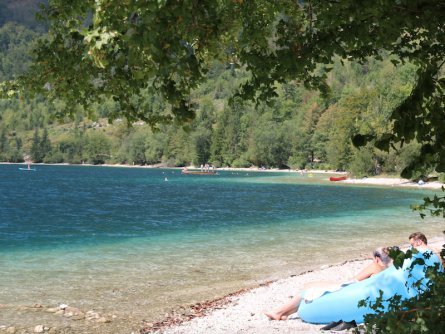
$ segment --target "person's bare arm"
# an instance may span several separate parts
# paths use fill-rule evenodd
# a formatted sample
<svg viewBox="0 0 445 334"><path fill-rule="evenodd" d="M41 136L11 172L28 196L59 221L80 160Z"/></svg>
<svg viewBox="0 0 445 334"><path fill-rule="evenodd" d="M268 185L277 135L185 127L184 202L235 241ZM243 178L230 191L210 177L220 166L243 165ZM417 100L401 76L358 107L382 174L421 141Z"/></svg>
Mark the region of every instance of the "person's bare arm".
<svg viewBox="0 0 445 334"><path fill-rule="evenodd" d="M358 281L361 281L368 278L379 271L375 269L377 269L376 266L377 266L376 263L373 262L360 271L355 277L354 275L354 279Z"/></svg>

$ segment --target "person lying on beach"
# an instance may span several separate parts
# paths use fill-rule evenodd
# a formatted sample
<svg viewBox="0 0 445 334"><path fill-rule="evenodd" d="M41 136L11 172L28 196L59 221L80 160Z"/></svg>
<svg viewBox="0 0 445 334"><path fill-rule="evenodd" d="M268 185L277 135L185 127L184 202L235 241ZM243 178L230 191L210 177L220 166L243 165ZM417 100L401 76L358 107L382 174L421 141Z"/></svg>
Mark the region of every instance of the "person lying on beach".
<svg viewBox="0 0 445 334"><path fill-rule="evenodd" d="M286 320L288 316L298 311L302 298L306 300L313 300L328 292L336 291L347 285L366 279L386 269L391 264L392 260L389 256L389 249L380 247L373 252L373 262L367 266L351 279L343 283L321 282L308 285L288 302L273 310L265 313L266 316L271 320Z"/></svg>

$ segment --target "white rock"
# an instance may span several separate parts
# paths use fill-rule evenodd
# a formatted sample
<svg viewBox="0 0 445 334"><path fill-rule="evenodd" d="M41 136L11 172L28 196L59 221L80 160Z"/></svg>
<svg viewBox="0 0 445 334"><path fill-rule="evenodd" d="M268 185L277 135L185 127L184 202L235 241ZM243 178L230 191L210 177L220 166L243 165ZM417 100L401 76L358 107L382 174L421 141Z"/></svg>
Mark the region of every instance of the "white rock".
<svg viewBox="0 0 445 334"><path fill-rule="evenodd" d="M65 310L66 313L72 313L70 314L75 316L78 315L83 315L83 313L80 309L73 307L67 307Z"/></svg>
<svg viewBox="0 0 445 334"><path fill-rule="evenodd" d="M49 308L45 310L50 313L54 313L60 310L58 309L60 308L55 308L57 307L53 308Z"/></svg>
<svg viewBox="0 0 445 334"><path fill-rule="evenodd" d="M100 317L100 315L96 312L91 310L85 313L87 314L85 315L88 320L97 319L101 318Z"/></svg>
<svg viewBox="0 0 445 334"><path fill-rule="evenodd" d="M34 332L37 333L43 333L44 331L44 326L42 325L38 325L34 328Z"/></svg>
<svg viewBox="0 0 445 334"><path fill-rule="evenodd" d="M15 334L16 332L16 328L12 326L10 328L9 326L6 330L6 333L11 334Z"/></svg>

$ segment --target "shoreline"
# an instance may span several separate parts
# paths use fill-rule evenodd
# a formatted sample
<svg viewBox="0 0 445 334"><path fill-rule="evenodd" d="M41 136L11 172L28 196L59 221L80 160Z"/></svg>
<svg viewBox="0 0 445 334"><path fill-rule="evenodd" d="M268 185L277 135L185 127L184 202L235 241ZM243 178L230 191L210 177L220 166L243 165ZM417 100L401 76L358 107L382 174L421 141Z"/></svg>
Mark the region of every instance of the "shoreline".
<svg viewBox="0 0 445 334"><path fill-rule="evenodd" d="M436 181L432 181L421 183L416 183L416 182L401 178L395 178L369 177L371 178L355 179L348 179L343 181L339 181L339 183L347 184L368 185L375 185L391 187L399 187L403 188L405 187L421 189L423 188L428 189L440 189L445 186L443 183Z"/></svg>
<svg viewBox="0 0 445 334"><path fill-rule="evenodd" d="M372 261L369 255L362 254L353 259L339 263L321 266L320 268L272 281L268 281L253 287L239 290L217 299L191 305L189 311L186 310L182 313L174 311L166 316L164 320L156 323L146 323L139 333L144 334L178 334L231 333L247 334L270 333L319 333L322 325L306 323L299 318L297 313L290 316L287 320L281 321L269 320L263 312L277 307L287 301L308 283L318 281L325 281L327 276L330 280L340 282L351 277ZM444 236L437 236L430 239L429 246L433 248L436 252L440 250L445 242ZM409 244L402 244L401 249L407 249Z"/></svg>
<svg viewBox="0 0 445 334"><path fill-rule="evenodd" d="M165 316L163 320L157 322L145 323L141 330L141 334L147 334L154 333L159 334L163 333L167 334L172 333L201 333L195 326L202 326L203 318L214 316L214 312L218 312L221 310L230 309L239 305L239 301L252 294L262 294L263 290L274 289L275 286L280 286L289 282L303 278L307 281L306 276L312 276L329 269L352 265L356 268L356 264L360 265L367 262L365 254L358 258L345 261L336 264L324 265L317 269L308 270L297 274L293 274L286 278L282 278L264 282L248 288L244 288L212 300L208 300L191 305L189 310L183 310L183 314L177 311L173 311ZM285 321L271 321L267 319L263 312L258 313L265 318L268 322L285 323ZM317 329L324 325L319 325L306 324L311 327L317 325ZM216 328L211 328L212 332ZM213 332L219 333L217 330ZM260 333L256 330L255 333ZM251 313L251 316L255 315Z"/></svg>
<svg viewBox="0 0 445 334"><path fill-rule="evenodd" d="M371 251L352 255L350 259L335 263L320 265L316 268L289 275L283 278L261 282L249 287L243 288L216 298L174 308L159 321L141 320L136 323L134 318L127 318L125 323L118 324L119 317L111 313L103 313L97 309L80 308L63 304L57 305L34 304L16 305L0 304L0 313L4 312L4 316L19 314L22 319L27 316L39 315L39 319L34 322L34 326L17 324L5 325L5 318L0 317L0 333L51 333L56 334L80 332L90 333L163 334L205 334L209 333L222 334L232 333L243 334L268 334L319 333L322 326L303 322L296 313L292 315L285 321L270 321L263 312L269 311L286 302L307 284L325 280L341 282L346 280L353 276L371 261ZM429 245L436 250L440 249L445 242L445 237L443 236L429 237ZM59 324L46 324L49 318L65 319ZM401 249L407 249L409 244L400 244Z"/></svg>
<svg viewBox="0 0 445 334"><path fill-rule="evenodd" d="M348 178L342 181L330 182L328 178L325 180L327 184L349 185L370 186L377 186L392 187L426 189L439 190L443 187L445 188L445 184L438 181L431 181L418 183L410 180L395 176L378 177L355 178ZM271 173L296 173L302 175L320 174L325 175L340 175L347 176L349 172L339 172L332 170L317 170L269 169L261 169L257 167L243 168L222 167L214 169L216 172L221 171ZM110 164L92 165L94 164L74 164L64 163L56 164L32 163L33 166L74 166L97 167L122 168L155 169L161 169L182 170L182 167L169 167L154 165L146 165ZM28 165L25 162L21 163L0 162L0 165ZM191 166L187 166L188 169L199 170L199 167Z"/></svg>

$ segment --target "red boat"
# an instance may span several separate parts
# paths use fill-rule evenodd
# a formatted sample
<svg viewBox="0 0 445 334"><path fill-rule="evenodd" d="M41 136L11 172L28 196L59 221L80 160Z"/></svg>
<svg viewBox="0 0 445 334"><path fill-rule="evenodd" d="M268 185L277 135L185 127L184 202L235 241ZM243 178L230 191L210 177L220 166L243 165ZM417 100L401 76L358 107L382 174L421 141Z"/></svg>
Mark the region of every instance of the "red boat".
<svg viewBox="0 0 445 334"><path fill-rule="evenodd" d="M339 177L330 177L329 180L332 181L342 181L347 179L347 176L341 176Z"/></svg>

